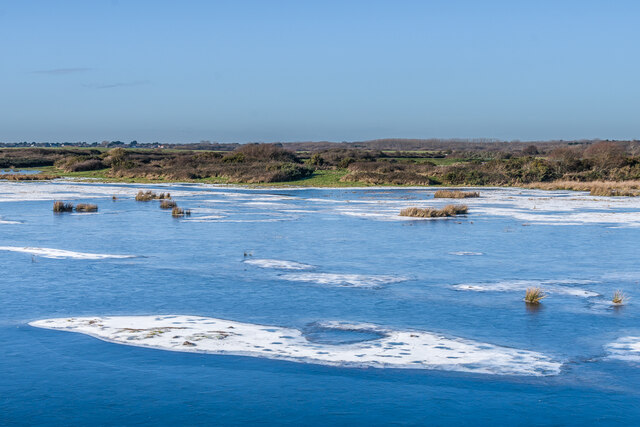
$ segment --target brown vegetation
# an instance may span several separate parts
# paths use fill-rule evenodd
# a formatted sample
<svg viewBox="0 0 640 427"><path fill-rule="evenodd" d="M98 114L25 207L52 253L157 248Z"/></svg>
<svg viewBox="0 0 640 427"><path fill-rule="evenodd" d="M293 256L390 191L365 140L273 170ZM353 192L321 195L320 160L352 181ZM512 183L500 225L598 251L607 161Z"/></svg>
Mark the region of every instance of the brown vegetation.
<svg viewBox="0 0 640 427"><path fill-rule="evenodd" d="M468 207L464 205L448 205L441 209L431 208L427 208L423 209L415 207L407 208L400 211L400 216L415 217L427 218L444 217L448 217L465 214L468 212Z"/></svg>
<svg viewBox="0 0 640 427"><path fill-rule="evenodd" d="M76 208L76 212L97 212L98 210L98 206L94 204L89 204L81 203L76 205L75 210Z"/></svg>
<svg viewBox="0 0 640 427"><path fill-rule="evenodd" d="M616 290L613 295L612 300L613 303L617 305L620 305L624 303L624 302L627 298L626 297L621 290Z"/></svg>
<svg viewBox="0 0 640 427"><path fill-rule="evenodd" d="M184 210L184 209L177 206L174 206L172 210L172 216L175 217L189 216L191 215L191 211L189 210Z"/></svg>
<svg viewBox="0 0 640 427"><path fill-rule="evenodd" d="M161 209L172 209L177 206L177 203L175 201L169 200L163 200L159 205Z"/></svg>
<svg viewBox="0 0 640 427"><path fill-rule="evenodd" d="M539 304L541 300L547 297L547 295L538 287L534 287L530 288L527 288L526 291L524 301L528 304Z"/></svg>
<svg viewBox="0 0 640 427"><path fill-rule="evenodd" d="M457 199L464 198L475 198L480 197L479 192L473 192L454 190L439 190L434 193L434 198L453 198Z"/></svg>
<svg viewBox="0 0 640 427"><path fill-rule="evenodd" d="M51 180L56 179L61 177L56 175L46 174L3 174L5 175L0 175L0 179L4 179L16 181L30 181Z"/></svg>
<svg viewBox="0 0 640 427"><path fill-rule="evenodd" d="M569 181L555 181L547 183L536 183L528 184L527 187L531 188L549 190L562 190L585 191L589 191L590 195L599 196L640 196L640 180L632 181L593 181L589 182Z"/></svg>
<svg viewBox="0 0 640 427"><path fill-rule="evenodd" d="M74 207L73 204L69 203L65 203L61 201L55 201L53 205L53 212L58 213L68 212L72 212Z"/></svg>

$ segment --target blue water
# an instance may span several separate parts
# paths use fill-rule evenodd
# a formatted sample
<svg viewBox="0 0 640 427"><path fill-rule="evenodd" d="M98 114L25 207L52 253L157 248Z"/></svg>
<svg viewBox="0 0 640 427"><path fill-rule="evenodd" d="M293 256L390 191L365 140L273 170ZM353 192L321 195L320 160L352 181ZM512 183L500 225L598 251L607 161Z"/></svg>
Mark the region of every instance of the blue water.
<svg viewBox="0 0 640 427"><path fill-rule="evenodd" d="M130 194L113 201L110 195L81 199L100 205L98 215L53 215L50 200L66 200L59 193L48 200L0 202L0 219L21 221L17 224L0 224L0 246L28 246L107 254L134 254L140 258L99 260L53 259L0 250L0 425L204 425L217 424L360 425L417 424L440 425L607 425L640 423L640 368L637 363L608 360L602 347L620 337L640 334L638 245L640 228L607 224L553 225L478 212L459 219L424 221L362 216L370 212L387 212L383 201L409 206L432 197L432 190L217 189L175 185L167 190L191 192L174 198L182 207L195 209L191 218L180 220L159 209L156 202L140 203L131 199L139 187L113 186ZM57 316L191 314L259 324L292 327L304 330L318 342L352 342L377 338L370 333L332 333L314 328L316 321L337 320L372 323L392 328L412 328L544 353L564 363L561 375L545 377L503 376L443 371L333 367L248 357L192 354L133 347L104 342L90 336L29 327L29 321ZM315 272L402 276L408 280L371 289L292 282L278 277L286 271L265 269L242 263L246 257L288 260L314 265ZM452 285L463 283L492 283L512 280L593 280L590 284L571 285L601 293L603 297L585 298L553 294L537 309L528 309L522 300L523 292L476 292L455 290ZM616 310L605 303L614 289L623 289L631 300ZM267 201L253 199L271 195L295 198ZM463 251L483 253L479 256L451 255ZM638 209L613 207L613 211L632 212ZM13 184L42 189L44 184ZM91 193L91 185L76 185Z"/></svg>
<svg viewBox="0 0 640 427"><path fill-rule="evenodd" d="M26 175L33 174L37 174L42 172L39 170L34 170L28 169L30 170L16 169L0 169L0 175L5 175L24 174L28 174Z"/></svg>

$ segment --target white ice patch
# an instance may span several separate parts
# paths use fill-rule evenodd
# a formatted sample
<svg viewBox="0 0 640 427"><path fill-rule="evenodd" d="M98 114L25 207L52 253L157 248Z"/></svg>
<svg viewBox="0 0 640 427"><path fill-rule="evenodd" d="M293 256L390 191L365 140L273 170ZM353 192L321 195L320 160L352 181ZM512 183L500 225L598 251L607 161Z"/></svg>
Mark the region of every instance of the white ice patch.
<svg viewBox="0 0 640 427"><path fill-rule="evenodd" d="M256 266L262 268L266 268L286 270L304 270L313 269L314 266L307 264L300 263L292 261L269 259L246 259L244 263Z"/></svg>
<svg viewBox="0 0 640 427"><path fill-rule="evenodd" d="M377 275L340 274L330 273L292 273L279 276L286 281L310 282L325 285L353 287L368 288L378 288L385 284L401 282L408 279L401 276Z"/></svg>
<svg viewBox="0 0 640 427"><path fill-rule="evenodd" d="M626 336L628 337L623 337L605 346L605 350L608 356L608 358L633 362L640 362L640 336Z"/></svg>
<svg viewBox="0 0 640 427"><path fill-rule="evenodd" d="M0 217L0 224L20 224L22 223L18 221L6 220L2 219L2 217Z"/></svg>
<svg viewBox="0 0 640 427"><path fill-rule="evenodd" d="M132 316L47 319L31 322L30 326L87 334L106 341L128 345L175 351L248 356L336 366L419 369L433 369L503 375L529 375L538 376L559 374L562 364L541 353L498 346L460 338L452 338L431 332L415 330L395 330L368 324L354 324L338 322L322 323L320 327L337 332L341 331L373 334L376 339L340 344L329 344L308 340L302 331L297 329L237 322L205 317L175 315L171 316Z"/></svg>
<svg viewBox="0 0 640 427"><path fill-rule="evenodd" d="M481 252L479 252L459 251L457 252L449 252L450 255L461 256L481 256L485 254Z"/></svg>
<svg viewBox="0 0 640 427"><path fill-rule="evenodd" d="M77 259L96 260L107 259L117 259L136 258L136 255L121 255L107 254L85 253L49 248L23 247L0 246L0 251L6 251L26 253L43 257L43 258L60 259L70 258Z"/></svg>
<svg viewBox="0 0 640 427"><path fill-rule="evenodd" d="M566 285L585 284L595 283L591 281L555 280L542 280L538 281L532 280L515 280L511 281L505 281L486 283L458 284L452 286L454 289L466 291L487 292L503 292L524 291L528 288L535 287L540 287L543 292L551 294L559 294L586 298L599 296L599 294L589 290Z"/></svg>
<svg viewBox="0 0 640 427"><path fill-rule="evenodd" d="M137 184L103 185L92 183L85 183L57 180L50 182L6 182L0 181L0 202L31 201L73 200L80 199L110 197L114 195L120 198L125 197L133 198L138 190L143 189L149 189L153 190L158 185L148 186ZM184 191L171 188L171 192L172 196L191 196L201 194L201 192Z"/></svg>

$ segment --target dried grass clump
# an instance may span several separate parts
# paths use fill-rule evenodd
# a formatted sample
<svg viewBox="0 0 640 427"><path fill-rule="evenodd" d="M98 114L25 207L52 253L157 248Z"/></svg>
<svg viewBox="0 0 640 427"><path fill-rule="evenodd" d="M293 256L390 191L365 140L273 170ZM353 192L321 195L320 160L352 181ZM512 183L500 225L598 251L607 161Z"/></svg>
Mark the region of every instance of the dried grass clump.
<svg viewBox="0 0 640 427"><path fill-rule="evenodd" d="M150 190L144 191L140 190L137 194L135 199L137 200L135 201L150 201L156 199L162 200L165 199L171 199L171 197L170 193L161 193L157 194L153 192Z"/></svg>
<svg viewBox="0 0 640 427"><path fill-rule="evenodd" d="M135 198L136 201L150 201L158 197L156 194L149 190L145 192L146 191L139 190Z"/></svg>
<svg viewBox="0 0 640 427"><path fill-rule="evenodd" d="M524 301L528 304L539 304L541 300L547 297L547 295L538 287L534 287L530 288L527 288L526 291Z"/></svg>
<svg viewBox="0 0 640 427"><path fill-rule="evenodd" d="M626 197L640 196L640 181L593 181L589 182L571 181L556 181L548 183L532 183L526 187L547 190L562 190L585 191L589 191L590 195L597 196L628 196Z"/></svg>
<svg viewBox="0 0 640 427"><path fill-rule="evenodd" d="M162 201L160 204L160 208L163 209L171 209L177 207L177 203L175 201L169 200L162 200Z"/></svg>
<svg viewBox="0 0 640 427"><path fill-rule="evenodd" d="M622 305L627 298L623 293L621 290L616 290L613 295L612 300L613 303L617 305Z"/></svg>
<svg viewBox="0 0 640 427"><path fill-rule="evenodd" d="M59 213L68 212L72 212L74 207L73 204L69 203L65 203L61 201L55 201L53 205L53 212Z"/></svg>
<svg viewBox="0 0 640 427"><path fill-rule="evenodd" d="M465 205L447 205L441 209L431 208L427 208L423 209L415 207L407 208L400 211L400 216L415 217L426 218L449 217L465 214L468 212L468 207Z"/></svg>
<svg viewBox="0 0 640 427"><path fill-rule="evenodd" d="M97 212L98 210L98 206L94 204L83 204L85 203L76 205L76 212Z"/></svg>
<svg viewBox="0 0 640 427"><path fill-rule="evenodd" d="M439 190L434 193L434 198L452 198L456 199L467 198L476 198L481 196L478 192L473 192L454 190Z"/></svg>
<svg viewBox="0 0 640 427"><path fill-rule="evenodd" d="M8 174L0 175L0 179L3 179L17 181L30 181L51 180L59 178L61 177L57 175L43 174Z"/></svg>
<svg viewBox="0 0 640 427"><path fill-rule="evenodd" d="M191 215L191 211L190 209L184 210L184 209L177 206L174 206L172 210L172 216L175 217L189 216Z"/></svg>

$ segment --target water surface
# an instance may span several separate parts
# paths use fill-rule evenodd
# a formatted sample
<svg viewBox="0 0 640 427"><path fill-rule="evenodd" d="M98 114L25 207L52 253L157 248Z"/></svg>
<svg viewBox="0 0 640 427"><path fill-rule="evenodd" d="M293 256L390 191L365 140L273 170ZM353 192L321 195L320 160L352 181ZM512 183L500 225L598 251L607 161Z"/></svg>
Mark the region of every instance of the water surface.
<svg viewBox="0 0 640 427"><path fill-rule="evenodd" d="M434 199L431 189L254 189L189 185L153 186L71 183L4 183L0 183L0 260L3 272L0 323L0 423L19 424L242 424L262 422L286 424L559 424L637 424L640 420L639 361L610 358L606 346L626 337L640 336L638 304L640 220L640 199L605 198L576 193L509 189L480 189L482 198L465 200L470 214L455 219L415 220L396 216L405 207L441 206L452 201ZM559 375L491 375L443 370L364 368L301 363L258 357L180 353L104 342L87 335L33 328L26 323L39 319L89 316L164 315L174 314L203 316L261 325L276 325L303 331L310 340L335 345L375 341L376 333L327 330L317 325L333 321L375 324L388 329L425 331L544 354L563 364ZM193 209L191 218L175 219L155 202L134 202L133 197L139 188L170 191L180 206ZM98 214L52 214L52 200L98 203ZM536 310L521 301L528 286L540 286L550 294ZM631 298L625 306L613 308L608 300L615 289L622 289ZM133 257L82 257L75 253Z"/></svg>

